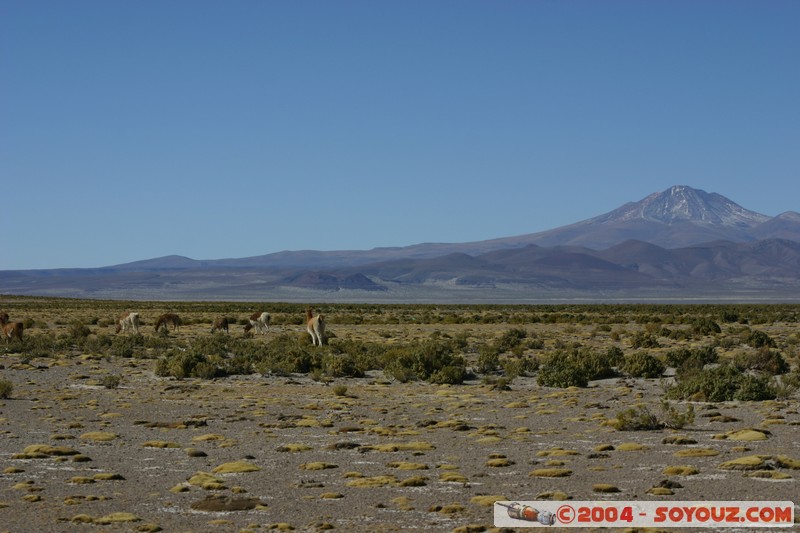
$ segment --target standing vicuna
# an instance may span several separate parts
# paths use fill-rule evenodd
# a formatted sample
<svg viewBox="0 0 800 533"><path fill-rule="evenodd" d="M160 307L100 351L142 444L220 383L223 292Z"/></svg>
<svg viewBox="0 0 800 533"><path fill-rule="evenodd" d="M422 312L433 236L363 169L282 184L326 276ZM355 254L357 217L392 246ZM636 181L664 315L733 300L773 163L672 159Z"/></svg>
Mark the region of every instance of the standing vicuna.
<svg viewBox="0 0 800 533"><path fill-rule="evenodd" d="M132 312L130 313L125 313L119 316L116 326L116 333L124 332L131 330L138 335L139 329L140 321L138 312Z"/></svg>
<svg viewBox="0 0 800 533"><path fill-rule="evenodd" d="M24 327L22 322L9 322L9 315L4 312L0 312L0 330L4 339L8 344L13 338L17 338L21 343Z"/></svg>
<svg viewBox="0 0 800 533"><path fill-rule="evenodd" d="M314 316L311 308L308 308L306 313L307 331L312 339L312 345L317 345L321 346L326 343L325 332L325 325L324 316L320 314L316 316Z"/></svg>

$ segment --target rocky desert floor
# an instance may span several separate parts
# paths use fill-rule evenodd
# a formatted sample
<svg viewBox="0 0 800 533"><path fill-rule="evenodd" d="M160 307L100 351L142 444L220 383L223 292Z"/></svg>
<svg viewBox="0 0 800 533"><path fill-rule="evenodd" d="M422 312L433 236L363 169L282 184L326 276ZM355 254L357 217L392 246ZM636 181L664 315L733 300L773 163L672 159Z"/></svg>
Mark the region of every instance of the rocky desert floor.
<svg viewBox="0 0 800 533"><path fill-rule="evenodd" d="M617 378L591 382L587 388L551 388L538 386L534 377L517 377L506 391L476 378L461 385L438 385L420 381L401 383L373 370L364 377L316 381L307 375L271 376L256 374L210 379L157 377L153 360L78 354L62 357L30 357L10 349L1 358L0 378L13 383L13 394L0 401L0 532L213 531L479 531L492 529L494 500L792 500L800 503L800 400L796 395L783 401L695 403L695 422L679 430L619 431L607 424L620 410L643 404L659 412L664 385L657 379ZM336 327L337 337L364 335L371 325ZM118 386L103 386L108 375L121 376ZM208 333L199 327L182 329L181 335Z"/></svg>

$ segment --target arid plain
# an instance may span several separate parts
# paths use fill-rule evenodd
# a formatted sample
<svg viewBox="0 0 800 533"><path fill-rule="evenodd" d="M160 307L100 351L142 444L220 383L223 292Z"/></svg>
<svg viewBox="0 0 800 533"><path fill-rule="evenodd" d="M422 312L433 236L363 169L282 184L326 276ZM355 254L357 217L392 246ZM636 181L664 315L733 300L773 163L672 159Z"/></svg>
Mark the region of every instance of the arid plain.
<svg viewBox="0 0 800 533"><path fill-rule="evenodd" d="M637 305L515 306L317 304L312 307L326 317L329 345L314 348L304 328L305 305L268 303L136 302L0 297L0 309L25 324L24 339L0 346L0 459L0 532L59 531L407 531L481 531L493 528L492 504L501 500L800 500L800 397L797 391L800 305ZM666 393L676 378L676 353L702 353L716 356L706 369L736 362L742 375L764 378L773 400L682 398ZM547 386L542 378L552 360L578 354L622 357L612 370L582 386ZM646 353L665 365L659 377L636 377L627 359ZM268 311L273 319L267 335L244 336L247 317L255 311ZM141 333L115 333L115 317L132 310L141 313ZM181 316L181 328L156 333L153 324L166 311ZM232 322L229 333L210 333L212 321L224 315ZM778 370L743 363L779 357L786 365ZM651 429L635 429L635 415L650 414Z"/></svg>

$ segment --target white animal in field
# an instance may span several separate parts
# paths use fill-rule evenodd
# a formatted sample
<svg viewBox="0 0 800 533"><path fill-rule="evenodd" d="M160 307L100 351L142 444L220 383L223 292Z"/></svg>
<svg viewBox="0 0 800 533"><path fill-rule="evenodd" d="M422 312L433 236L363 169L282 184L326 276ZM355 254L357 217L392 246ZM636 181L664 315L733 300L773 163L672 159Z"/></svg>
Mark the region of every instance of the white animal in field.
<svg viewBox="0 0 800 533"><path fill-rule="evenodd" d="M325 323L323 315L314 316L312 311L309 307L306 314L307 326L307 331L312 339L312 344L321 346L326 343L325 332Z"/></svg>
<svg viewBox="0 0 800 533"><path fill-rule="evenodd" d="M118 319L116 327L116 333L125 332L130 330L138 334L139 332L140 320L138 312L133 312L127 313L121 315Z"/></svg>
<svg viewBox="0 0 800 533"><path fill-rule="evenodd" d="M257 333L267 334L269 327L271 319L269 313L265 312L256 312L251 315L249 319L249 323L251 327L255 329Z"/></svg>

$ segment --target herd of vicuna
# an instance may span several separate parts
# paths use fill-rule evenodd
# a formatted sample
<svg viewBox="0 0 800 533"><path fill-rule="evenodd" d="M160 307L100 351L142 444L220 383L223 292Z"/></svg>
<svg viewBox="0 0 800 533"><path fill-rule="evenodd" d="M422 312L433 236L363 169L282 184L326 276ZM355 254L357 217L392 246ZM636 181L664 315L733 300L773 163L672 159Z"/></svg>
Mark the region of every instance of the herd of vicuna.
<svg viewBox="0 0 800 533"><path fill-rule="evenodd" d="M314 345L322 345L326 343L325 322L323 315L319 314L315 315L309 307L306 312L306 327ZM269 312L255 312L249 318L243 329L246 335L252 335L253 330L264 335L268 333L271 318ZM0 321L3 337L8 344L12 339L17 339L22 342L23 328L23 322L10 322L8 313L0 311ZM116 333L125 333L129 332L138 334L140 327L140 316L138 312L128 312L119 316L116 321ZM176 331L182 324L180 317L174 313L165 313L158 317L155 323L155 332L171 328ZM214 320L211 330L212 333L219 331L229 332L229 320L225 317L221 317Z"/></svg>

